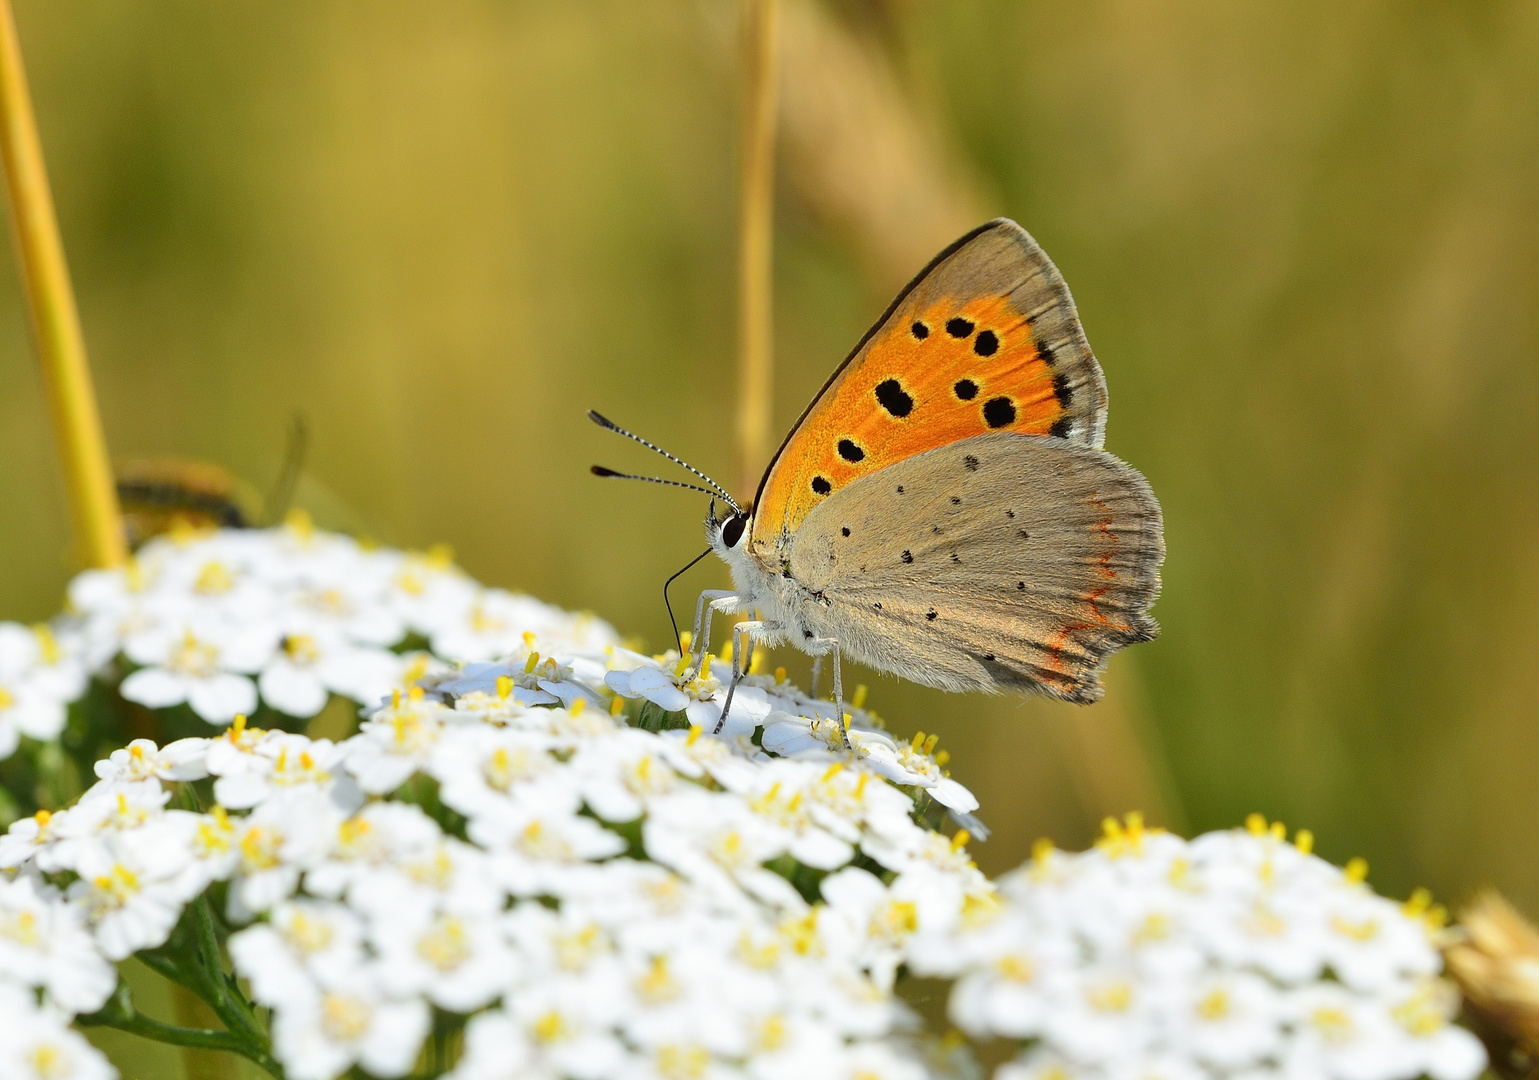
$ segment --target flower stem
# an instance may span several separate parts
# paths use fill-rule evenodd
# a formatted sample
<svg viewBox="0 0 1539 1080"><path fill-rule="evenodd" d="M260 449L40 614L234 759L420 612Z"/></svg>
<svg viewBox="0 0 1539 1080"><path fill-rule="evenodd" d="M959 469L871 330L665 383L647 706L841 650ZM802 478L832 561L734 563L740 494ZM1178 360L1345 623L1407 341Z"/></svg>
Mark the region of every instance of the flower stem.
<svg viewBox="0 0 1539 1080"><path fill-rule="evenodd" d="M232 1032L176 1026L155 1020L137 1012L127 982L121 981L104 1007L93 1014L78 1017L75 1022L82 1026L108 1026L157 1041L179 1046L235 1053L252 1061L279 1080L283 1077L281 1066L268 1054Z"/></svg>
<svg viewBox="0 0 1539 1080"><path fill-rule="evenodd" d="M744 81L739 189L739 386L737 429L738 490L742 498L751 498L768 456L772 405L772 256L778 48L778 0L744 0L742 8L742 66Z"/></svg>
<svg viewBox="0 0 1539 1080"><path fill-rule="evenodd" d="M91 566L110 567L124 564L126 551L118 503L86 357L80 325L47 176L9 0L0 0L0 147L10 198L19 260L29 302L44 382L66 477L68 492L83 558Z"/></svg>

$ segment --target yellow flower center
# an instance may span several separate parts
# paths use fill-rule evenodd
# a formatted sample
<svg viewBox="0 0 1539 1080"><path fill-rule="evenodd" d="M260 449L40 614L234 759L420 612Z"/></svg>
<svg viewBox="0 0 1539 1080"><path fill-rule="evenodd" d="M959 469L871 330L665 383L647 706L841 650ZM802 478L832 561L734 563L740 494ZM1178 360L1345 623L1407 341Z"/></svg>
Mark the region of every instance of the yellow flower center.
<svg viewBox="0 0 1539 1080"><path fill-rule="evenodd" d="M1087 994L1087 1002L1097 1011L1118 1013L1127 1011L1133 1001L1133 988L1126 980L1114 980L1092 987Z"/></svg>
<svg viewBox="0 0 1539 1080"><path fill-rule="evenodd" d="M283 837L273 829L260 826L251 826L245 832L238 843L242 860L248 871L259 871L271 869L279 865L278 852L283 842Z"/></svg>
<svg viewBox="0 0 1539 1080"><path fill-rule="evenodd" d="M328 1037L337 1042L355 1042L363 1038L369 1027L371 1012L367 1004L355 998L336 993L328 993L323 1000L321 1012L321 1027Z"/></svg>
<svg viewBox="0 0 1539 1080"><path fill-rule="evenodd" d="M432 928L417 941L417 952L422 958L441 972L453 971L469 959L472 954L468 935L462 922L453 916L444 916L439 919Z"/></svg>
<svg viewBox="0 0 1539 1080"><path fill-rule="evenodd" d="M218 595L228 591L234 586L234 579L229 569L219 561L215 560L207 563L202 567L194 584L195 591L207 595Z"/></svg>
<svg viewBox="0 0 1539 1080"><path fill-rule="evenodd" d="M1019 954L1008 954L998 959L995 963L995 970L1003 979L1022 984L1030 983L1034 976L1035 967L1030 959Z"/></svg>
<svg viewBox="0 0 1539 1080"><path fill-rule="evenodd" d="M0 913L0 935L26 947L36 947L42 940L36 924L36 916L34 912L25 911L16 913Z"/></svg>
<svg viewBox="0 0 1539 1080"><path fill-rule="evenodd" d="M1344 1043L1352 1036L1352 1025L1350 1017L1340 1008L1322 1007L1315 1010L1310 1017L1310 1021L1324 1040L1330 1043Z"/></svg>
<svg viewBox="0 0 1539 1080"><path fill-rule="evenodd" d="M710 1055L705 1049L692 1045L688 1046L664 1045L658 1049L656 1057L656 1071L665 1080L700 1080L705 1074L710 1063Z"/></svg>
<svg viewBox="0 0 1539 1080"><path fill-rule="evenodd" d="M198 640L189 629L184 634L183 641L170 653L165 666L169 669L194 678L210 678L218 673L218 650L215 646Z"/></svg>
<svg viewBox="0 0 1539 1080"><path fill-rule="evenodd" d="M65 1049L55 1044L45 1043L34 1047L23 1057L39 1080L61 1080L75 1073L74 1062Z"/></svg>
<svg viewBox="0 0 1539 1080"><path fill-rule="evenodd" d="M1212 1021L1222 1020L1231 1013L1231 1004L1230 999L1226 991L1222 989L1215 989L1204 996L1197 1002L1196 1011L1203 1020Z"/></svg>
<svg viewBox="0 0 1539 1080"><path fill-rule="evenodd" d="M553 1043L568 1037L571 1033L571 1029L559 1012L552 1010L547 1012L537 1019L533 1025L532 1032L538 1042L548 1044Z"/></svg>
<svg viewBox="0 0 1539 1080"><path fill-rule="evenodd" d="M672 975L665 956L659 955L653 957L648 971L636 980L635 987L638 996L648 1003L655 1004L677 998L681 992L681 988Z"/></svg>
<svg viewBox="0 0 1539 1080"><path fill-rule="evenodd" d="M334 928L325 921L308 918L302 912L296 912L290 920L286 930L286 935L291 944L299 951L306 954L319 953L328 947L334 939Z"/></svg>

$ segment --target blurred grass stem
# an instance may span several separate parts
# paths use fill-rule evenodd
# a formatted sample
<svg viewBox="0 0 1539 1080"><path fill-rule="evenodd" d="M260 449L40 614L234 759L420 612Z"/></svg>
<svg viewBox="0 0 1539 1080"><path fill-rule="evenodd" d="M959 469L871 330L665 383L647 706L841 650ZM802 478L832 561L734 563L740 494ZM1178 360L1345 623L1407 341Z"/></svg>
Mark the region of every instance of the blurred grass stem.
<svg viewBox="0 0 1539 1080"><path fill-rule="evenodd" d="M119 510L78 317L23 66L10 0L0 0L0 152L3 156L19 258L34 327L44 383L59 446L81 556L89 566L119 566L127 559Z"/></svg>
<svg viewBox="0 0 1539 1080"><path fill-rule="evenodd" d="M779 21L778 0L743 0L741 32L741 66L743 77L743 103L739 184L739 394L736 433L737 493L744 499L751 498L769 454L773 365L772 321L773 223Z"/></svg>

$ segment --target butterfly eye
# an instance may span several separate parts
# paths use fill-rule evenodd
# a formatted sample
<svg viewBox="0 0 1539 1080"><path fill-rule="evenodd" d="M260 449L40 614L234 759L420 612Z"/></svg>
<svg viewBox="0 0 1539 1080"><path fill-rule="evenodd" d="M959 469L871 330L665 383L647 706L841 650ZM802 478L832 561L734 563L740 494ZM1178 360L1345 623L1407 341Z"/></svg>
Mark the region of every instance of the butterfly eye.
<svg viewBox="0 0 1539 1080"><path fill-rule="evenodd" d="M730 549L736 547L743 533L746 523L746 517L738 515L734 515L725 522L722 531L722 538L726 547Z"/></svg>

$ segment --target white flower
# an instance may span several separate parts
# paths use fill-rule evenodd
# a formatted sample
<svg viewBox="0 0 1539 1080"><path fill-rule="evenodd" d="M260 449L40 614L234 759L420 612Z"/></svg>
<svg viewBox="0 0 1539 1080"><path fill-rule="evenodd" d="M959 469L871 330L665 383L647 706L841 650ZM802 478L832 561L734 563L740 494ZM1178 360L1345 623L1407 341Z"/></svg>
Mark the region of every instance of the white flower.
<svg viewBox="0 0 1539 1080"><path fill-rule="evenodd" d="M13 754L22 735L39 740L55 739L64 727L68 704L84 691L84 671L79 665L65 662L46 627L34 632L13 623L0 623L0 760ZM53 655L49 656L41 643L46 640Z"/></svg>
<svg viewBox="0 0 1539 1080"><path fill-rule="evenodd" d="M445 805L474 820L515 793L525 793L544 782L570 786L568 773L552 754L558 742L546 733L478 725L449 728L431 748L426 771L440 783L440 797Z"/></svg>
<svg viewBox="0 0 1539 1080"><path fill-rule="evenodd" d="M0 1076L16 1080L114 1080L117 1074L104 1055L77 1032L68 1028L63 1017L53 1010L37 1008L28 996L12 985L0 983Z"/></svg>
<svg viewBox="0 0 1539 1080"><path fill-rule="evenodd" d="M1050 992L1051 1005L1043 1019L1042 1028L1050 1043L1076 1061L1104 1065L1136 1057L1151 1047L1157 1035L1158 990L1139 979L1135 971L1119 965L1097 965L1055 974Z"/></svg>
<svg viewBox="0 0 1539 1080"><path fill-rule="evenodd" d="M339 805L362 801L349 790L337 791L335 781L342 765L343 750L328 739L312 740L302 735L275 731L268 733L253 746L250 755L238 759L240 767L218 777L214 785L214 794L221 804L232 809L249 809L280 791L295 790L311 790L332 795Z"/></svg>
<svg viewBox="0 0 1539 1080"><path fill-rule="evenodd" d="M128 837L112 837L108 843L83 849L75 868L81 877L69 887L69 898L84 910L101 953L109 960L120 961L138 950L164 944L175 925L186 902L191 899L180 873L188 857L185 852L165 843L132 843Z"/></svg>
<svg viewBox="0 0 1539 1080"><path fill-rule="evenodd" d="M422 691L415 689L403 698L399 693L390 705L373 714L373 718L363 723L358 734L345 743L346 767L365 791L374 794L384 794L397 788L427 763L444 725L443 715L454 716L437 703L425 700Z"/></svg>
<svg viewBox="0 0 1539 1080"><path fill-rule="evenodd" d="M256 707L256 688L245 673L260 670L276 645L271 635L260 628L239 630L206 619L201 621L160 625L126 638L123 646L126 656L143 666L125 679L119 689L125 698L153 708L166 708L186 701L196 714L211 724L226 724L238 714L250 714Z"/></svg>
<svg viewBox="0 0 1539 1080"><path fill-rule="evenodd" d="M1279 996L1266 981L1255 975L1242 972L1211 972L1173 986L1170 1017L1171 1041L1182 1053L1222 1072L1234 1072L1272 1056L1281 1042L1281 1024L1285 1018Z"/></svg>
<svg viewBox="0 0 1539 1080"><path fill-rule="evenodd" d="M1399 905L1370 893L1364 886L1346 886L1335 889L1321 900L1324 911L1324 956L1329 967L1345 984L1366 992L1380 991L1407 975L1431 976L1441 969L1440 955L1430 946L1423 922L1405 914Z"/></svg>
<svg viewBox="0 0 1539 1080"><path fill-rule="evenodd" d="M0 970L10 979L28 986L43 988L51 1002L70 1013L88 1013L100 1008L117 984L116 970L100 954L76 907L65 904L52 890L41 889L30 877L20 877L11 881L0 881Z"/></svg>
<svg viewBox="0 0 1539 1080"><path fill-rule="evenodd" d="M1405 1055L1411 1062L1404 1075L1425 1075L1435 1080L1471 1080L1482 1073L1488 1063L1484 1047L1472 1033L1451 1023L1460 1006L1458 991L1450 984L1441 980L1419 979L1387 993L1384 999L1388 1003L1390 1016L1403 1034L1400 1039Z"/></svg>
<svg viewBox="0 0 1539 1080"><path fill-rule="evenodd" d="M313 993L314 980L343 979L363 962L363 926L357 916L343 905L323 901L299 900L279 904L272 909L267 923L259 923L230 936L228 947L237 972L250 981L253 1001L271 1007L302 1002Z"/></svg>
<svg viewBox="0 0 1539 1080"><path fill-rule="evenodd" d="M376 974L366 967L356 967L345 973L319 980L275 1010L273 1024L273 1050L291 1080L332 1080L356 1062L374 1076L389 1078L404 1075L411 1067L430 1028L431 1018L426 1004L419 999L395 1001L381 994Z"/></svg>
<svg viewBox="0 0 1539 1080"><path fill-rule="evenodd" d="M316 790L290 789L260 804L250 815L236 820L234 849L238 854L237 875L229 891L230 916L239 923L289 897L297 887L302 873L319 865L327 853L330 842L345 815L337 805Z"/></svg>
<svg viewBox="0 0 1539 1080"><path fill-rule="evenodd" d="M550 807L511 800L469 824L470 839L493 852L492 871L497 880L515 896L562 895L577 870L588 861L608 858L626 849L625 840L588 818L573 814L568 807Z"/></svg>
<svg viewBox="0 0 1539 1080"><path fill-rule="evenodd" d="M515 976L515 963L493 917L443 912L401 911L373 921L372 939L380 957L379 979L396 996L421 994L440 1007L453 1012L470 1013L493 1002Z"/></svg>
<svg viewBox="0 0 1539 1080"><path fill-rule="evenodd" d="M174 781L200 780L208 775L206 763L210 741L202 738L183 738L160 748L150 739L134 739L126 747L113 751L109 757L96 763L95 774L100 780L130 783L154 779Z"/></svg>
<svg viewBox="0 0 1539 1080"><path fill-rule="evenodd" d="M292 716L307 718L320 712L333 692L361 702L373 701L388 693L394 684L399 667L399 659L388 651L356 645L345 640L338 631L315 630L310 632L288 632L281 636L278 648L260 672L258 686L262 699L275 708Z"/></svg>
<svg viewBox="0 0 1539 1080"><path fill-rule="evenodd" d="M763 865L786 851L785 835L746 807L740 799L698 789L680 791L656 800L643 826L643 840L648 856L674 869L725 902L732 903L744 892L776 907L800 908L804 903L789 882Z"/></svg>

